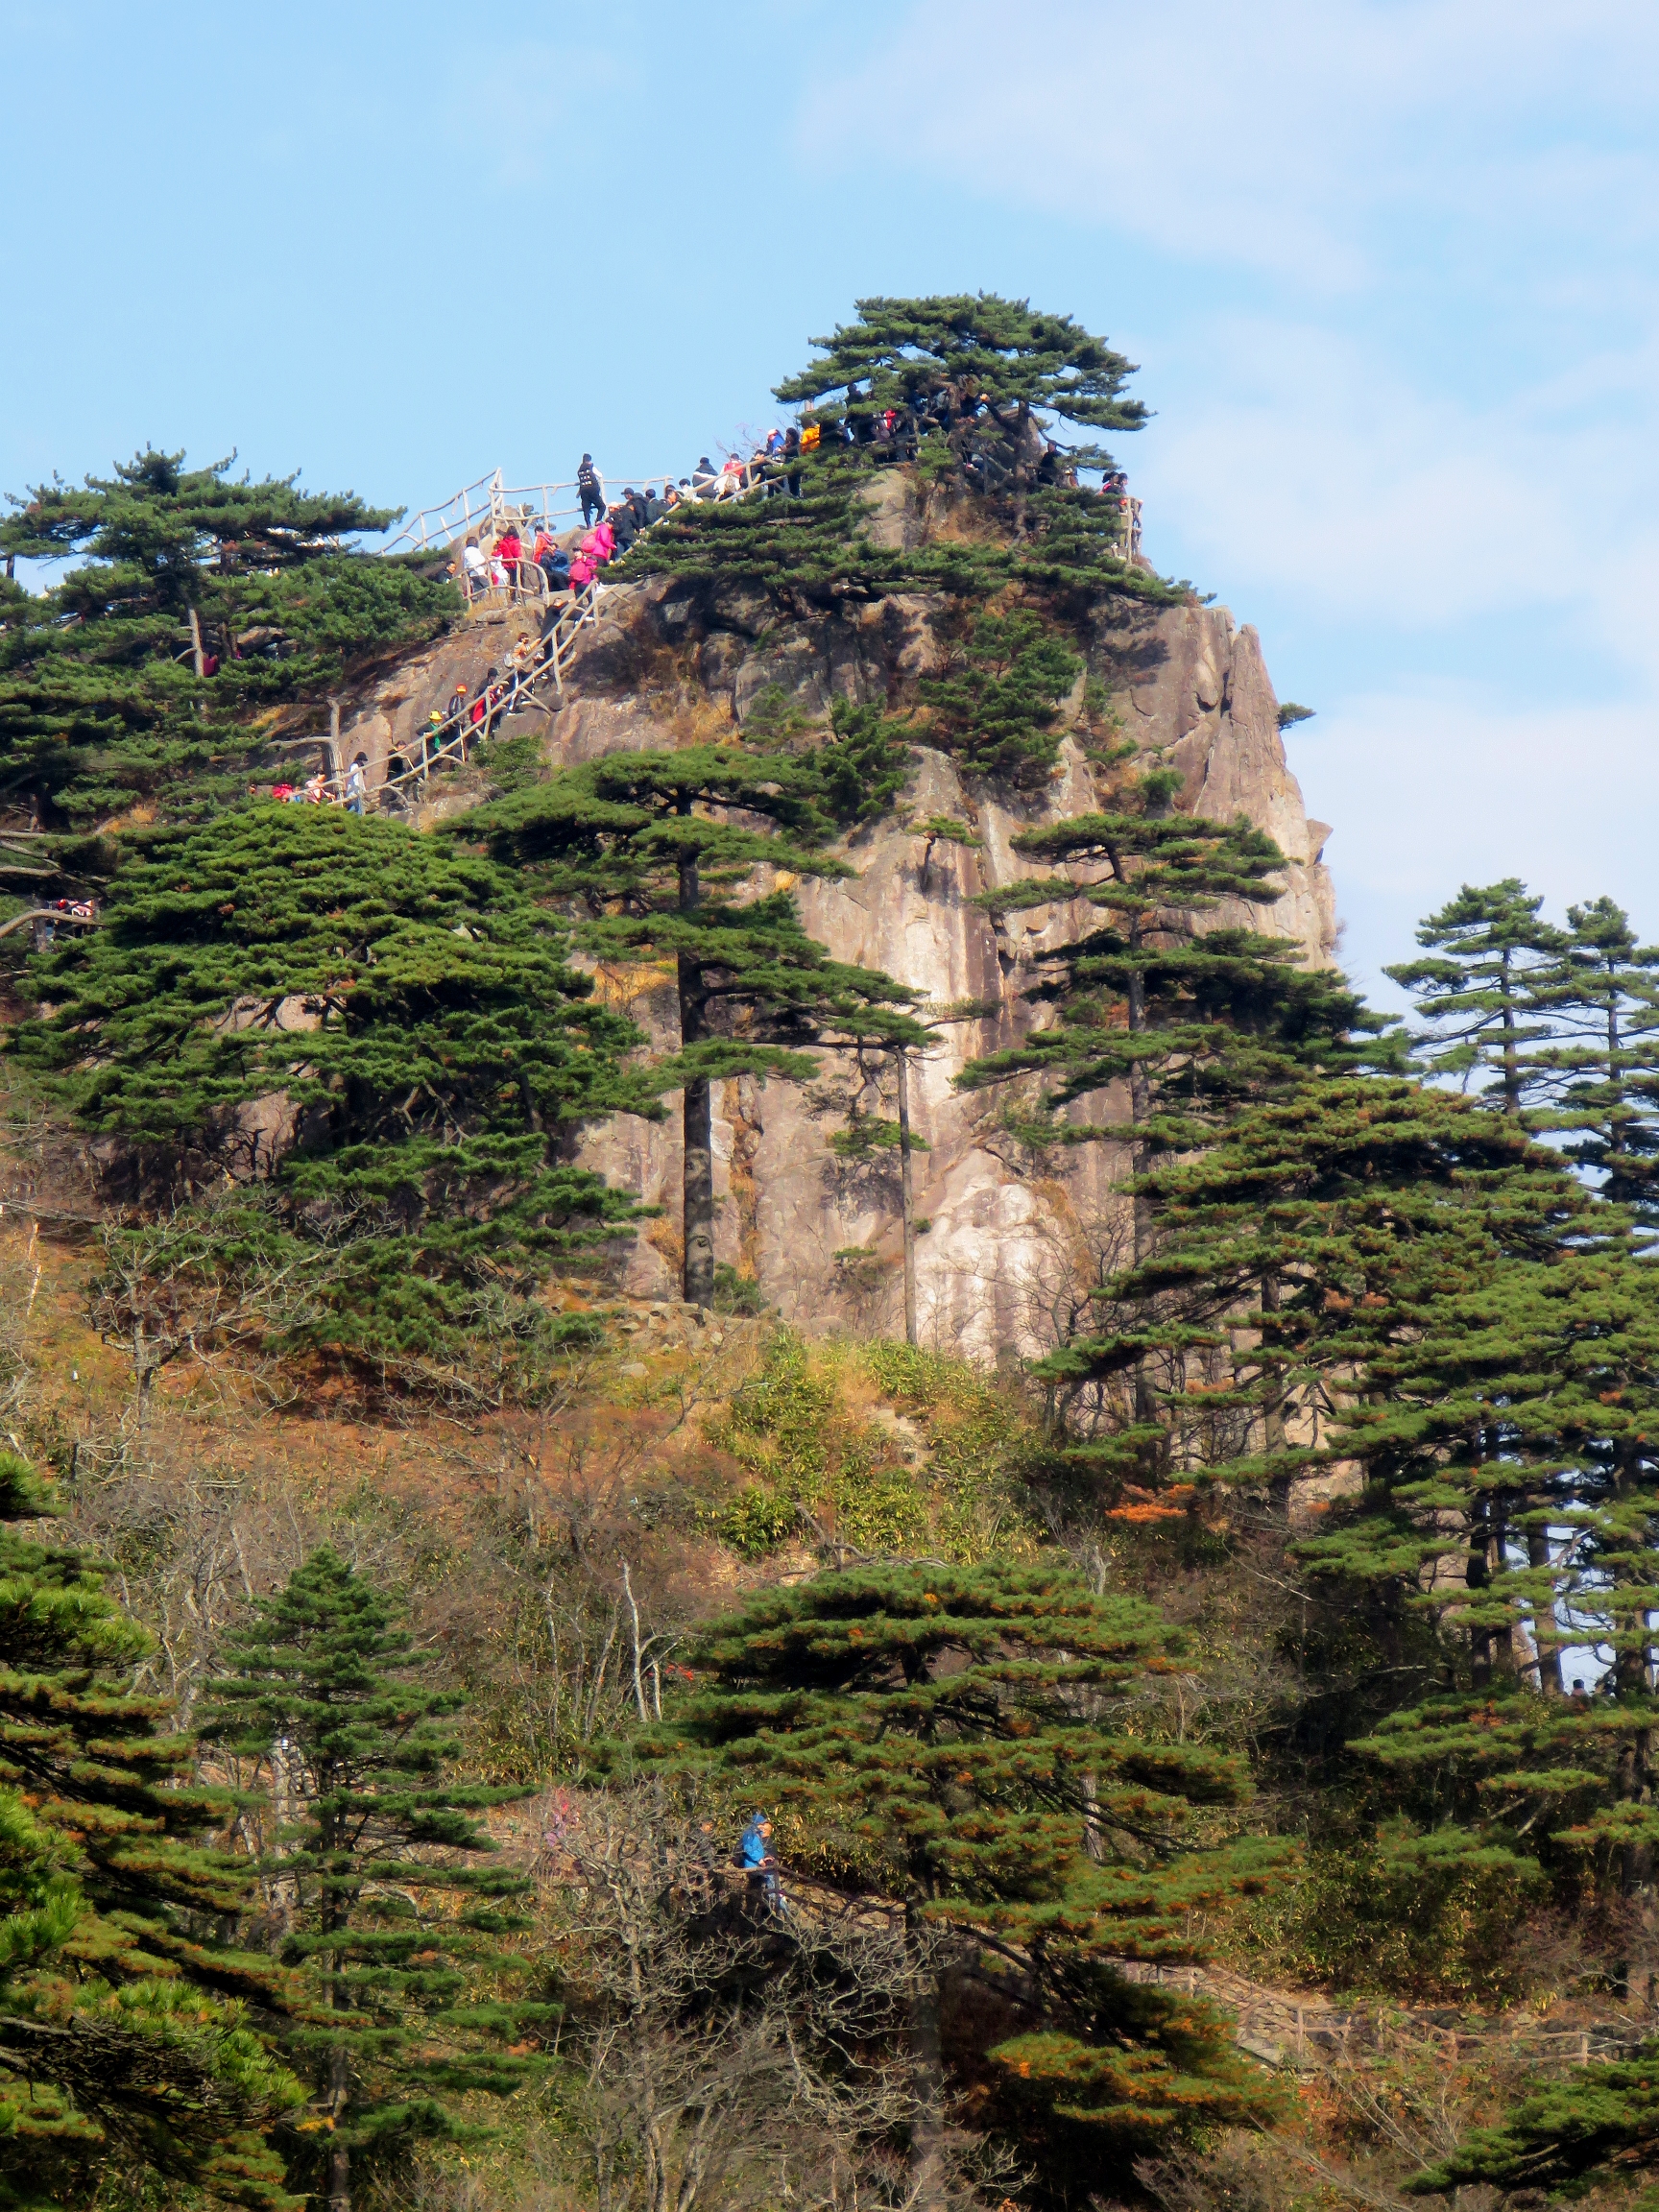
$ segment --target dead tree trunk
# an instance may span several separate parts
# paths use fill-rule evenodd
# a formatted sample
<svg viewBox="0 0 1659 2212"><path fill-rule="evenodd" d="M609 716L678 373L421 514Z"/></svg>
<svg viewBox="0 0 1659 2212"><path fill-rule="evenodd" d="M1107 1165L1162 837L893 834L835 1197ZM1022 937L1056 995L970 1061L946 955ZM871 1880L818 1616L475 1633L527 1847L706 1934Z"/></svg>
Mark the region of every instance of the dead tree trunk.
<svg viewBox="0 0 1659 2212"><path fill-rule="evenodd" d="M905 1342L913 1348L918 1344L912 1154L907 1085L907 1055L902 1047L895 1055L897 1077L897 1110L900 1156Z"/></svg>

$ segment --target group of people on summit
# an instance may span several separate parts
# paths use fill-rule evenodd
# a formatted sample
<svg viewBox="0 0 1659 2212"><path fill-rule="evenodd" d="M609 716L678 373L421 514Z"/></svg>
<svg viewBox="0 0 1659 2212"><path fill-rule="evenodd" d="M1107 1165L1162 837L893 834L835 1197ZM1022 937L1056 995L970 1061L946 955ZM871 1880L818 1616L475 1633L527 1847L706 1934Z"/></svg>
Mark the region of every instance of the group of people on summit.
<svg viewBox="0 0 1659 2212"><path fill-rule="evenodd" d="M878 408L853 389L845 408L828 420L808 414L799 425L774 426L747 459L733 453L718 466L704 454L686 476L625 489L613 499L589 452L583 453L574 481L582 529L556 534L547 514L533 521L531 509L506 516L496 530L468 532L453 570L470 605L493 592L515 604L527 594L552 601L538 642L521 631L504 671L492 665L473 691L459 685L445 713L434 709L422 733L422 758L414 766L423 772L444 752L467 753L517 709L521 688L547 662L562 613L651 527L682 505L736 499L746 494L800 496L806 459L832 446L867 447L877 463L914 461L926 437L950 433L979 416L983 400L943 386L902 407ZM968 481L986 491L999 490L1013 474L1013 461L994 438L968 442L962 467ZM1132 558L1140 553L1140 501L1130 498L1122 472L1107 470L1098 496L1120 512L1123 546ZM1050 441L1037 460L1032 478L1038 487L1076 488L1076 470Z"/></svg>
<svg viewBox="0 0 1659 2212"><path fill-rule="evenodd" d="M733 499L751 492L800 496L805 457L832 446L867 447L876 462L913 462L929 435L949 436L963 423L977 420L985 403L976 394L943 385L902 406L879 408L852 388L845 408L824 421L809 413L799 425L774 426L747 460L733 453L718 467L705 454L688 475L637 489L629 485L613 502L589 453L584 452L574 480L584 533L573 546L555 536L543 515L528 546L529 515L508 519L496 535L469 532L462 547L457 576L469 603L493 590L517 598L528 585L553 593L583 590L612 560L626 555L640 534L682 504ZM995 438L969 442L962 464L966 479L984 491L999 490L1013 474L1014 461ZM1139 553L1139 501L1131 499L1121 471L1104 472L1098 495L1121 512L1123 543L1132 557ZM1076 471L1052 442L1046 442L1033 472L1037 486L1076 488Z"/></svg>

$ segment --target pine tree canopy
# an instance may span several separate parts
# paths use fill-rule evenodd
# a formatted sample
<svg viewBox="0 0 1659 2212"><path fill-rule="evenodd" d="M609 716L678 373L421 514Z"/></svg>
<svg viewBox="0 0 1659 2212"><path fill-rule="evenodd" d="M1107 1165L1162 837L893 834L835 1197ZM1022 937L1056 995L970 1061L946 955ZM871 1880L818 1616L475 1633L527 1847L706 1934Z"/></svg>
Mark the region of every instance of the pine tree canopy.
<svg viewBox="0 0 1659 2212"><path fill-rule="evenodd" d="M1519 878L1508 878L1487 887L1462 886L1456 898L1423 923L1416 934L1428 956L1385 969L1392 979L1416 995L1416 1009L1430 1025L1410 1039L1413 1051L1433 1073L1475 1086L1506 1113L1519 1116L1528 1099L1530 1050L1551 1035L1550 1016L1561 984L1565 938L1540 918L1541 897L1530 896Z"/></svg>
<svg viewBox="0 0 1659 2212"><path fill-rule="evenodd" d="M1647 1230L1659 1230L1659 947L1641 947L1623 910L1606 897L1569 908L1562 972L1550 1007L1551 1041L1527 1055L1527 1090L1531 1102L1523 1117L1530 1130L1566 1135L1563 1155L1592 1176L1601 1196L1632 1210Z"/></svg>
<svg viewBox="0 0 1659 2212"><path fill-rule="evenodd" d="M1071 1447L1076 1466L1122 1483L1223 1481L1240 1488L1357 1462L1367 1482L1362 1498L1298 1547L1315 1578L1436 1623L1447 1672L1355 1745L1412 1811L1458 1821L1444 1849L1524 1853L1637 1880L1659 1837L1651 1806L1655 1702L1647 1684L1654 1592L1652 1530L1659 1523L1659 1279L1635 1254L1628 1223L1508 1118L1439 1090L1350 1075L1245 1111L1200 1159L1166 1165L1141 1185L1159 1229L1152 1254L1108 1287L1103 1308L1120 1326L1046 1362L1056 1377L1097 1382L1158 1364L1162 1434L1121 1419ZM1563 1698L1559 1654L1591 1644L1611 1658L1613 1695ZM1231 1357L1219 1382L1208 1360L1224 1347Z"/></svg>
<svg viewBox="0 0 1659 2212"><path fill-rule="evenodd" d="M1265 1881L1275 1857L1271 1844L1225 1841L1219 1815L1245 1795L1243 1770L1207 1746L1174 1741L1139 1718L1148 1689L1181 1666L1182 1638L1136 1598L1093 1595L1074 1571L994 1563L975 1568L896 1565L821 1574L805 1584L764 1592L709 1628L692 1655L698 1684L662 1721L634 1738L630 1752L649 1769L699 1776L781 1816L805 1856L854 1870L862 1886L903 1897L912 1915L1024 1943L1048 1992L1046 2025L993 2051L1011 2098L1036 2127L1149 2144L1171 2128L1249 2117L1261 2101L1208 2008L1124 1982L1114 1960L1190 1957L1193 1911Z"/></svg>
<svg viewBox="0 0 1659 2212"><path fill-rule="evenodd" d="M926 741L953 755L966 773L1041 788L1054 768L1059 745L1058 713L1084 665L1078 656L1030 610L978 617L943 676L923 678L918 687L924 706L931 710L925 733Z"/></svg>
<svg viewBox="0 0 1659 2212"><path fill-rule="evenodd" d="M98 929L34 961L29 977L47 1007L13 1042L87 1125L153 1149L171 1188L230 1176L251 1201L273 1177L275 1207L241 1206L242 1261L208 1235L201 1264L297 1269L316 1291L301 1338L386 1356L441 1354L480 1300L509 1287L522 1297L556 1261L614 1236L633 1212L626 1198L568 1161L569 1139L584 1120L620 1110L659 1113L652 1090L622 1064L640 1034L566 964L568 937L512 874L450 842L342 811L255 802L203 827L172 829L131 842ZM294 1144L273 1150L268 1122L242 1110L285 1095L296 1117Z"/></svg>
<svg viewBox="0 0 1659 2212"><path fill-rule="evenodd" d="M802 1079L817 1071L803 1047L876 1040L920 1044L926 1033L904 1010L920 994L879 973L835 960L805 930L788 889L744 899L726 897L760 868L835 878L853 872L824 848L833 829L823 783L811 757L732 745L618 754L554 777L478 810L453 826L457 835L483 838L498 860L517 863L539 893L578 915L577 940L602 962L675 963L681 1049L649 1073L657 1089L683 1091L685 1297L699 1306L712 1305L714 1279L710 1082L746 1074Z"/></svg>
<svg viewBox="0 0 1659 2212"><path fill-rule="evenodd" d="M1045 1078L1044 1112L1050 1113L1123 1080L1130 1085L1133 1142L1141 1148L1190 1147L1240 1102L1293 1078L1299 1070L1352 1062L1356 1033L1380 1028L1335 972L1305 969L1297 943L1232 925L1202 927L1199 921L1228 902L1269 906L1281 897L1284 857L1268 836L1244 821L1214 822L1168 811L1170 776L1157 769L1134 781L1118 809L1022 831L1012 840L1018 853L1079 873L1024 878L984 896L983 903L1000 913L1083 901L1102 914L1104 926L1037 954L1040 975L1027 997L1059 1009L1055 1025L1032 1031L1021 1044L969 1065L957 1081L973 1091L1033 1072ZM1118 1128L1053 1122L1045 1133L1056 1142L1123 1135Z"/></svg>
<svg viewBox="0 0 1659 2212"><path fill-rule="evenodd" d="M36 487L0 525L0 553L84 562L42 598L10 593L0 604L0 805L55 829L85 828L145 800L176 815L201 814L225 802L246 777L255 712L318 693L349 668L433 635L461 610L450 583L425 580L407 565L347 550L347 537L384 530L397 517L348 495L303 493L294 480L233 480L229 461L189 471L181 455L147 450L108 477ZM210 674L197 675L191 613L204 653L218 663Z"/></svg>
<svg viewBox="0 0 1659 2212"><path fill-rule="evenodd" d="M858 321L811 343L826 356L776 387L777 398L808 404L832 421L856 408L917 407L942 389L982 400L1004 429L1022 425L1035 414L1094 430L1139 430L1149 417L1143 403L1121 397L1135 365L1068 316L1034 311L1028 302L983 293L905 300L875 297L855 301Z"/></svg>
<svg viewBox="0 0 1659 2212"><path fill-rule="evenodd" d="M284 1957L298 1971L309 2001L285 2027L283 2052L312 2089L310 2115L282 2132L297 2178L343 2203L354 2175L397 2161L420 2140L465 2141L481 2133L467 2101L510 2096L534 2077L540 2062L528 2048L554 2013L522 1996L511 1938L527 1925L517 1906L532 1885L524 1874L493 1863L495 1846L477 1816L528 1791L461 1781L449 1772L463 1746L454 1723L465 1697L421 1679L432 1661L375 1585L325 1546L311 1555L231 1640L204 1721L204 1735L270 1777L274 1796L261 1875L283 1886L290 1907Z"/></svg>
<svg viewBox="0 0 1659 2212"><path fill-rule="evenodd" d="M842 1571L757 1596L742 1613L712 1624L693 1657L700 1686L632 1747L645 1763L714 1773L757 1801L799 1815L805 1833L865 1868L873 1885L911 1900L923 1913L1109 1945L1118 1957L1186 1956L1183 1915L1201 1895L1222 1894L1249 1858L1177 1848L1153 1877L1143 1863L1143 1846L1178 1847L1195 1827L1194 1808L1238 1803L1245 1786L1238 1767L1203 1746L1167 1743L1120 1725L1126 1698L1178 1665L1181 1638L1140 1599L1094 1597L1077 1575L1051 1564L1036 1570L1000 1564L973 1568L894 1566Z"/></svg>
<svg viewBox="0 0 1659 2212"><path fill-rule="evenodd" d="M81 1552L16 1530L57 1511L50 1493L15 1455L0 1454L0 1894L6 1913L0 1955L0 2204L23 2206L88 2200L101 2175L121 2172L205 2187L253 2212L299 2212L258 2134L298 2091L244 2023L244 2003L282 2006L285 1977L268 1961L215 1945L201 1931L247 1909L247 1869L209 1842L236 1810L229 1792L195 1784L192 1742L171 1729L169 1707L131 1686L153 1642L108 1596L101 1573Z"/></svg>
<svg viewBox="0 0 1659 2212"><path fill-rule="evenodd" d="M1498 2125L1472 2130L1452 2154L1406 2182L1407 2194L1455 2194L1464 2184L1485 2185L1501 2192L1545 2192L1551 2200L1582 2197L1596 2181L1632 2186L1659 2162L1659 2043L1649 2042L1626 2060L1582 2068L1535 2084Z"/></svg>

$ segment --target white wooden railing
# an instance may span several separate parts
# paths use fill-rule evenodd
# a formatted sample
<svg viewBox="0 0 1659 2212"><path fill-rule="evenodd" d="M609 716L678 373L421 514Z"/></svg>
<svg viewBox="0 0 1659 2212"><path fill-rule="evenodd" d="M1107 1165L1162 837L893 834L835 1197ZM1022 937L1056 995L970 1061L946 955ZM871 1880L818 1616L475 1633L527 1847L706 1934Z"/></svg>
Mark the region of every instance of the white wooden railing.
<svg viewBox="0 0 1659 2212"><path fill-rule="evenodd" d="M597 577L577 591L542 638L531 664L509 674L501 702L493 708L487 699L469 698L436 724L429 724L413 739L421 749L421 759L387 777L371 796L376 805L384 805L388 792L399 799L423 786L437 765L465 761L474 732L481 740L498 718L549 684L562 698L565 675L580 632L597 620L605 584ZM740 472L722 472L690 497L703 500L739 499L763 492L783 492L784 465L746 463ZM543 599L550 596L542 570L528 557L517 564L517 579L509 589ZM498 484L499 470L493 479L481 479L469 492ZM469 605L485 601L493 594L481 591ZM503 509L503 521L522 519ZM430 517L449 510L422 511ZM468 493L459 493L455 499L464 503ZM474 719L481 702L485 712Z"/></svg>

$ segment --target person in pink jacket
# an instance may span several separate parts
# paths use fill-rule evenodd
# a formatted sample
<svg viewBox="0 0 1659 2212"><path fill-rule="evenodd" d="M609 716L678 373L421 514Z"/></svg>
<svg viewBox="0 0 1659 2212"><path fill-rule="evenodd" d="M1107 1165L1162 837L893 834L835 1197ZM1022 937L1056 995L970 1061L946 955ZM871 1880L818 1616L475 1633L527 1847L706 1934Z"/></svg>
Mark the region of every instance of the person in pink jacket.
<svg viewBox="0 0 1659 2212"><path fill-rule="evenodd" d="M581 554L590 560L595 568L610 562L615 552L615 537L609 520L603 520L585 536L581 544Z"/></svg>

